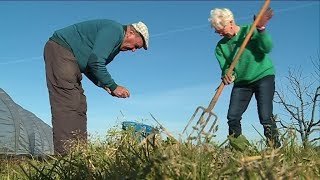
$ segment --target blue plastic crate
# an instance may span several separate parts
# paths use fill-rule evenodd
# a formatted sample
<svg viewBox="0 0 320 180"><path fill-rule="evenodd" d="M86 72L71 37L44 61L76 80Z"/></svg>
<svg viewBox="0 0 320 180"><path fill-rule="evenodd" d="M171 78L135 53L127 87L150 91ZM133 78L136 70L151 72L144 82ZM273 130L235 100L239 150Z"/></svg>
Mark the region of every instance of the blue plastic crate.
<svg viewBox="0 0 320 180"><path fill-rule="evenodd" d="M154 132L155 128L154 128L151 126L141 123L139 123L131 121L125 121L123 122L122 123L122 129L125 130L129 129L130 127L134 129L135 132L139 132L146 136L147 136L152 133Z"/></svg>

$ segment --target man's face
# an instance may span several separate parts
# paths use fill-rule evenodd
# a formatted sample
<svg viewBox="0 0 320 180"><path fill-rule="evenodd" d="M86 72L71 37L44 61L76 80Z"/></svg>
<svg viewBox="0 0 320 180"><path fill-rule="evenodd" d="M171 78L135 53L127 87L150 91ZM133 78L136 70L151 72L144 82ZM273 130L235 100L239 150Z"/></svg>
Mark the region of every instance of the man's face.
<svg viewBox="0 0 320 180"><path fill-rule="evenodd" d="M132 50L130 51L134 52L138 49L142 48L144 44L142 37L138 35L132 30L128 30L128 31L125 36L124 42L122 44L120 48L120 51L127 51Z"/></svg>

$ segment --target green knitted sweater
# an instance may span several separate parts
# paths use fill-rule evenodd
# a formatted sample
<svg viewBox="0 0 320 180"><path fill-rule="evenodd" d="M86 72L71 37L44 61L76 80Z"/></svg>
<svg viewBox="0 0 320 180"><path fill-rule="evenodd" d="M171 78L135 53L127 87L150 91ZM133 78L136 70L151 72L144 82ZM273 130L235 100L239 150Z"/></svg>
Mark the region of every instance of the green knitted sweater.
<svg viewBox="0 0 320 180"><path fill-rule="evenodd" d="M275 70L271 60L268 55L272 48L272 41L270 35L264 31L265 32L258 32L256 29L253 34L234 69L233 72L236 78L234 82L236 84L249 84L254 82L268 75L275 75ZM241 45L251 28L252 24L244 26L241 26L239 31L234 37L230 38L224 37L218 42L215 50L215 54L218 61L220 65L222 72L223 77L227 72L236 55L239 50Z"/></svg>

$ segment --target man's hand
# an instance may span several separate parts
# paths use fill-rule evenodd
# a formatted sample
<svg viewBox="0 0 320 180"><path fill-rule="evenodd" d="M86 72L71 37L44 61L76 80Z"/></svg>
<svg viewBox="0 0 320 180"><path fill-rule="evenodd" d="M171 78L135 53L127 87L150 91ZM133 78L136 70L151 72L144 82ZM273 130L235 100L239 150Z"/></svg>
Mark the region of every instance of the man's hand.
<svg viewBox="0 0 320 180"><path fill-rule="evenodd" d="M228 85L234 82L235 78L235 76L231 74L232 75L227 75L227 74L221 78L224 84L227 85Z"/></svg>
<svg viewBox="0 0 320 180"><path fill-rule="evenodd" d="M129 90L128 90L124 87L120 86L116 86L118 87L113 91L112 90L112 93L110 89L106 87L105 89L110 95L120 98L126 98L130 97L130 93Z"/></svg>
<svg viewBox="0 0 320 180"><path fill-rule="evenodd" d="M256 27L259 28L265 27L268 21L272 18L274 14L272 9L269 7L262 15L262 17L261 17L259 22L257 23ZM256 19L256 15L254 15L254 20Z"/></svg>

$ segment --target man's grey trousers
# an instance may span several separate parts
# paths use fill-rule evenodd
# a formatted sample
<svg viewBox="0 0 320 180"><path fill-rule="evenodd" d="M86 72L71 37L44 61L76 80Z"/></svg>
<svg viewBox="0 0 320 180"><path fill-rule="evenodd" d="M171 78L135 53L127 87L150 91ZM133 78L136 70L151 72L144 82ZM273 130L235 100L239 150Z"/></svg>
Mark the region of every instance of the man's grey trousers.
<svg viewBox="0 0 320 180"><path fill-rule="evenodd" d="M49 93L52 117L53 135L54 149L56 154L66 154L71 141L80 140L87 141L87 118L86 113L87 109L86 96L84 95L84 91L81 84L82 76L73 53L53 41L49 40L46 44L44 50L44 55L47 85Z"/></svg>

